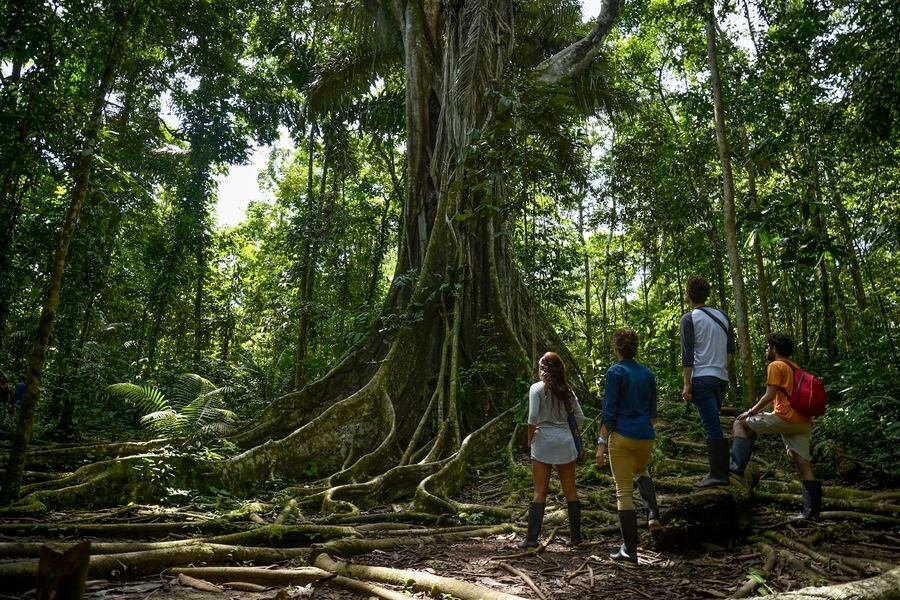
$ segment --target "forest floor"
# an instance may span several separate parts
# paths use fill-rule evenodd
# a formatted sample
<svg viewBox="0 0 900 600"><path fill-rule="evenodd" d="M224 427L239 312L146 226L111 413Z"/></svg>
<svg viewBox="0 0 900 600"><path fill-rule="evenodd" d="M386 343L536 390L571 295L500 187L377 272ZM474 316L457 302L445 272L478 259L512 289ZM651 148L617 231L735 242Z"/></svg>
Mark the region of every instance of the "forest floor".
<svg viewBox="0 0 900 600"><path fill-rule="evenodd" d="M178 506L132 505L109 510L53 512L39 517L5 517L0 528L0 571L22 563L22 548L32 543L68 544L77 541L142 543L208 537L187 525L181 530L152 533L146 523L221 523L226 512L242 509L227 521L228 531L248 531L270 525L337 524L358 529L350 539L403 541L346 557L351 564L421 572L462 581L525 598L627 597L632 598L723 598L777 592L865 579L900 566L900 492L893 490L864 490L840 486L836 481L824 481L823 521L793 525L787 519L800 508L800 498L792 470L778 438L763 437L753 461L760 479L749 506L750 525L741 535L721 543L657 544L643 525L638 566L617 564L606 557L622 543L615 522L614 490L610 477L589 464L579 468L579 491L585 508L584 543L574 549L565 545L567 530L564 499L554 478L541 540L545 544L538 551L522 552L514 546L523 536L523 519L530 496L530 480L524 455L515 469L499 460L474 470L459 500L476 505L500 505L521 509L514 524L499 527L482 513L462 514L441 523L418 521L401 503L371 508L356 518L287 512L271 500L250 511L251 503L221 494ZM275 585L258 592L233 589L202 591L164 567L138 575L124 553L120 567L108 571L108 579L89 580L85 597L96 600L166 598L199 600L204 598L271 599L311 598L332 599L371 598L372 593L349 590L326 579L304 585ZM691 495L690 481L705 472L705 456L700 443L675 439L664 423L654 460L654 473L665 524L667 508ZM201 567L207 564L290 569L308 565L307 557L280 560L188 560L169 565ZM383 580L374 585L412 597L450 599L453 594L429 594L411 583L397 586ZM117 523L134 529L112 535L73 528ZM0 598L34 598L35 592L9 593L0 586ZM440 527L453 538L428 538ZM312 543L342 541L340 537L313 538ZM26 531L34 523L41 531ZM231 581L250 581L237 575Z"/></svg>

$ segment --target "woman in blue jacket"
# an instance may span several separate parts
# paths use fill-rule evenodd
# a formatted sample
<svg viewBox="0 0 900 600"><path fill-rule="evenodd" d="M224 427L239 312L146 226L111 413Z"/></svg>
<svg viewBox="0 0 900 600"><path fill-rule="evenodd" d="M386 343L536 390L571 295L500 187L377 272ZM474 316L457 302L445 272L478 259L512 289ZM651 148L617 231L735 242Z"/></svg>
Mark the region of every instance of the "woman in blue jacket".
<svg viewBox="0 0 900 600"><path fill-rule="evenodd" d="M619 360L607 371L601 426L596 455L597 467L605 467L605 452L608 447L610 464L616 487L618 516L623 542L618 552L609 555L614 560L636 563L638 538L636 514L633 500L634 478L637 477L637 485L648 511L648 524L652 531L661 528L655 490L647 469L655 437L654 425L657 415L657 394L655 378L649 368L635 361L638 345L638 336L633 329L625 328L614 332L612 340L613 350Z"/></svg>

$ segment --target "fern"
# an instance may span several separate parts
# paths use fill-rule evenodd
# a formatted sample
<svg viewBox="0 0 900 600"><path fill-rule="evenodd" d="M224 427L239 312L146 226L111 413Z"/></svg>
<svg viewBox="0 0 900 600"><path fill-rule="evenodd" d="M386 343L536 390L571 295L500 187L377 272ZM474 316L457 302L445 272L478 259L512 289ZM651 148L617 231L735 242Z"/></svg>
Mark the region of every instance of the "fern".
<svg viewBox="0 0 900 600"><path fill-rule="evenodd" d="M171 397L171 404L160 389L151 386L128 383L118 383L108 386L108 393L141 411L143 415L140 421L146 427L161 435L168 436L198 435L217 436L227 434L236 420L236 415L225 407L224 397L232 391L230 387L218 387L210 381L197 374L187 373L179 376Z"/></svg>
<svg viewBox="0 0 900 600"><path fill-rule="evenodd" d="M131 383L116 383L107 388L110 395L122 399L125 403L138 409L144 413L150 413L171 410L170 406L166 400L162 392L156 388L149 386L141 386Z"/></svg>

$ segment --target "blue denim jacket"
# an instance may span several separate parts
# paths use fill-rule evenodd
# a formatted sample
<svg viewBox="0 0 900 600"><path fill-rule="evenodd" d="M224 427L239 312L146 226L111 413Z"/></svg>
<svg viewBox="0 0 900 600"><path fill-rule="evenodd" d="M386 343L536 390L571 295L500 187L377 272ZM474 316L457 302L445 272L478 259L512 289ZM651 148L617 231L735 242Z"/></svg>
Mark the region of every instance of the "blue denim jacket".
<svg viewBox="0 0 900 600"><path fill-rule="evenodd" d="M608 430L633 439L655 439L655 432L651 422L657 415L657 391L655 378L650 369L632 359L624 359L611 366L607 372L603 403L602 419Z"/></svg>

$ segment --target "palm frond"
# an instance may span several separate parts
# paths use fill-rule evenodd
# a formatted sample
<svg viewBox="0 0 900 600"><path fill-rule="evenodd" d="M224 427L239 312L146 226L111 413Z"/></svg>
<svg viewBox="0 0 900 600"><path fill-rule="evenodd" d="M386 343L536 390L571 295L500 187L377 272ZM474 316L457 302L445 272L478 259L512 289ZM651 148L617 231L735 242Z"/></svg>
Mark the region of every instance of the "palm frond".
<svg viewBox="0 0 900 600"><path fill-rule="evenodd" d="M152 413L172 410L163 393L158 389L151 386L142 386L131 383L116 383L107 387L107 392L112 396L123 400L125 403L138 409L143 413Z"/></svg>
<svg viewBox="0 0 900 600"><path fill-rule="evenodd" d="M200 396L216 389L216 385L207 379L199 375L191 373L184 373L178 377L172 395L173 404L182 409L188 405Z"/></svg>
<svg viewBox="0 0 900 600"><path fill-rule="evenodd" d="M615 86L614 82L612 65L608 56L602 54L597 56L587 68L569 81L569 85L576 108L586 115L591 116L604 113L614 119L624 114L635 111L635 102L625 91Z"/></svg>
<svg viewBox="0 0 900 600"><path fill-rule="evenodd" d="M162 434L169 435L176 435L182 432L185 425L185 420L183 416L173 409L157 411L144 415L141 419L141 423Z"/></svg>
<svg viewBox="0 0 900 600"><path fill-rule="evenodd" d="M187 420L196 426L204 425L212 420L221 419L229 420L235 418L234 413L224 408L223 397L232 391L228 386L217 388L201 394L192 401L183 407L182 413Z"/></svg>
<svg viewBox="0 0 900 600"><path fill-rule="evenodd" d="M354 98L367 92L379 77L385 77L391 70L400 66L402 59L402 53L399 41L389 45L377 46L370 40L361 40L335 51L329 60L318 69L318 75L307 93L307 107L312 114L319 114L334 110L351 103Z"/></svg>

